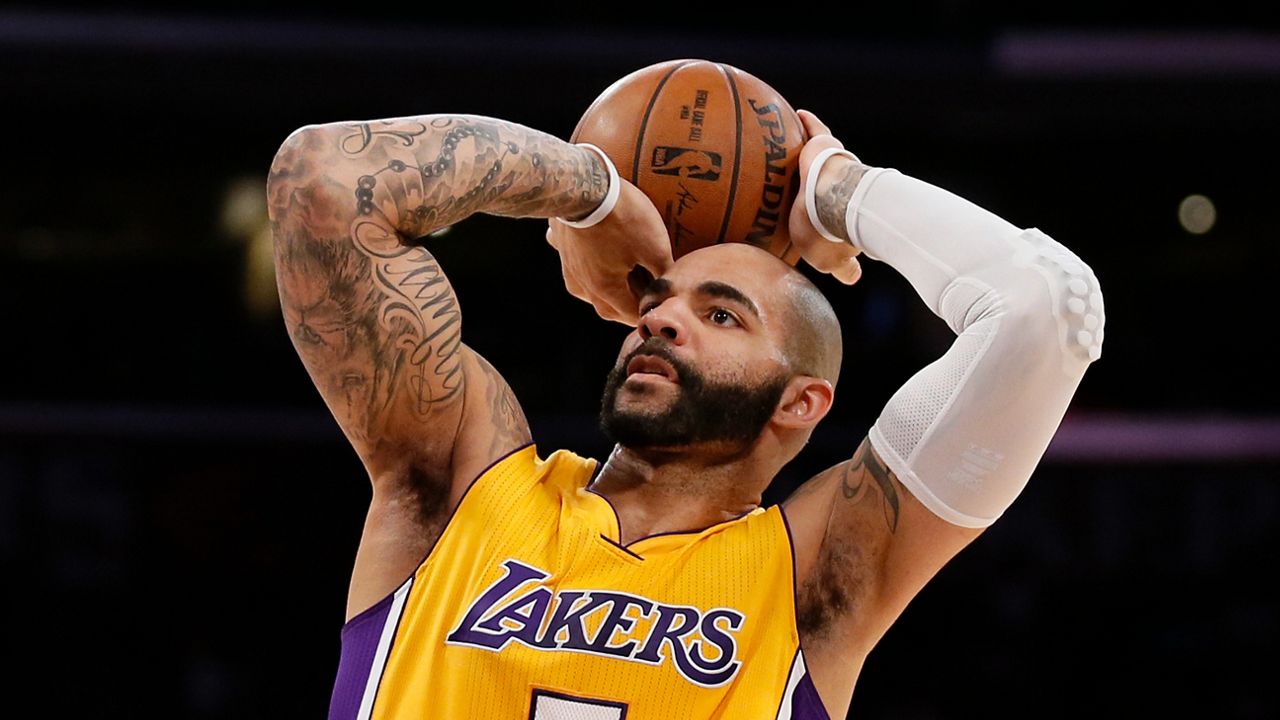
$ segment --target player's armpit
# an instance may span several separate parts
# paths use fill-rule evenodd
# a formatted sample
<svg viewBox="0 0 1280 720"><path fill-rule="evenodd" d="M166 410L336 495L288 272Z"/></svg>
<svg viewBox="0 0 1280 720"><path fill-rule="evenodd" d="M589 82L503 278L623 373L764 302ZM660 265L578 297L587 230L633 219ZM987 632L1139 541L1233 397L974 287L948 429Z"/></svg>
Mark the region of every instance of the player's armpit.
<svg viewBox="0 0 1280 720"><path fill-rule="evenodd" d="M852 458L837 464L806 482L785 502L785 507L796 545L798 620L802 633L815 638L827 636L848 619L866 614L860 611L871 599L878 583L878 569L890 540L899 526L905 489L875 455L865 439Z"/></svg>
<svg viewBox="0 0 1280 720"><path fill-rule="evenodd" d="M814 683L833 717L841 716L848 705L862 661L909 602L938 570L983 531L950 524L923 506L887 466L866 437L851 458L824 471L800 487L784 505L795 543L797 570L797 621Z"/></svg>
<svg viewBox="0 0 1280 720"><path fill-rule="evenodd" d="M852 458L824 471L799 488L784 504L797 544L797 572L803 625L818 636L830 631L835 623L855 622L866 629L875 628L877 616L891 615L884 621L885 628L918 590L950 559L983 531L979 528L966 528L947 522L923 506L887 465L865 437Z"/></svg>

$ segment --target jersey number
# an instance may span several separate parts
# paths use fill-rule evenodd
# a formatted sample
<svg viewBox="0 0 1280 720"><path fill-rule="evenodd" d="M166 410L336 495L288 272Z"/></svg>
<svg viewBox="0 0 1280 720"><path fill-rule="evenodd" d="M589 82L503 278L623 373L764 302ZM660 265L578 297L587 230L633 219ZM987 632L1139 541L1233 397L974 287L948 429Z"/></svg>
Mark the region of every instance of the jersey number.
<svg viewBox="0 0 1280 720"><path fill-rule="evenodd" d="M545 690L534 690L531 702L530 720L625 720L628 706L624 703L577 697Z"/></svg>

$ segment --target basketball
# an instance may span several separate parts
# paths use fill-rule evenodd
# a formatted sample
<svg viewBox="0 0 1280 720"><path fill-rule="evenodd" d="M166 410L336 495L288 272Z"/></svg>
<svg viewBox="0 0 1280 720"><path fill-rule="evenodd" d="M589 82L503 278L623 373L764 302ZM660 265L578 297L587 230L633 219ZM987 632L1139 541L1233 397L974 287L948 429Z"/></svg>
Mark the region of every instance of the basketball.
<svg viewBox="0 0 1280 720"><path fill-rule="evenodd" d="M588 107L571 136L571 142L593 144L607 153L621 175L651 198L665 221L675 259L695 249L723 242L745 242L761 247L794 266L801 256L789 239L788 216L799 186L798 152L806 138L798 115L781 95L757 77L727 64L685 58L644 67L614 82Z"/></svg>

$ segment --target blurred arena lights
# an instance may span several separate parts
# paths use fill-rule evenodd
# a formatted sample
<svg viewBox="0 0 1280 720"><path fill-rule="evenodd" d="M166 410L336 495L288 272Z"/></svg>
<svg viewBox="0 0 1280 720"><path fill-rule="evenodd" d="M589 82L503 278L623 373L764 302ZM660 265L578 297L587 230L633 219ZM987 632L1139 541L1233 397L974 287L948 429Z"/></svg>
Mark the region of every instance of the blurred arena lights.
<svg viewBox="0 0 1280 720"><path fill-rule="evenodd" d="M1208 197L1198 194L1192 194L1181 201L1178 208L1178 218L1183 229L1192 234L1201 235L1208 233L1213 227L1217 218L1216 207Z"/></svg>
<svg viewBox="0 0 1280 720"><path fill-rule="evenodd" d="M225 237L245 246L242 280L245 307L252 316L260 320L266 320L277 317L280 311L274 272L273 246L265 200L266 178L255 176L241 176L230 181L224 193L219 224Z"/></svg>

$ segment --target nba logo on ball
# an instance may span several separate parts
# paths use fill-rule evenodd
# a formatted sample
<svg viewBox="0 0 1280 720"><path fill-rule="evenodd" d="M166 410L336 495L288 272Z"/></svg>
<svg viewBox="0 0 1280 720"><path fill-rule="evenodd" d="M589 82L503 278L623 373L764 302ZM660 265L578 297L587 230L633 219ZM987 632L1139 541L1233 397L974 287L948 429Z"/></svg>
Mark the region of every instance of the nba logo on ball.
<svg viewBox="0 0 1280 720"><path fill-rule="evenodd" d="M678 176L692 179L712 181L719 179L721 168L721 157L718 153L681 147L658 146L653 150L652 165L654 174Z"/></svg>
<svg viewBox="0 0 1280 720"><path fill-rule="evenodd" d="M610 85L586 110L569 140L593 144L608 154L620 174L648 196L664 219L675 258L695 249L719 243L734 242L756 245L794 266L801 256L790 240L786 222L798 190L799 151L806 138L799 117L785 99L762 80L727 64L686 58L659 63L634 71Z"/></svg>

